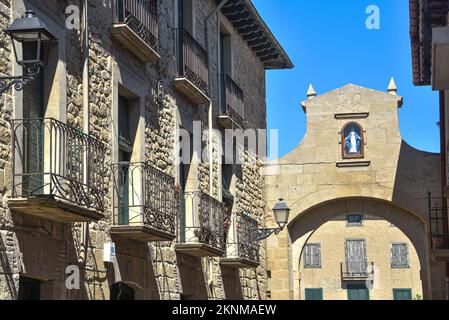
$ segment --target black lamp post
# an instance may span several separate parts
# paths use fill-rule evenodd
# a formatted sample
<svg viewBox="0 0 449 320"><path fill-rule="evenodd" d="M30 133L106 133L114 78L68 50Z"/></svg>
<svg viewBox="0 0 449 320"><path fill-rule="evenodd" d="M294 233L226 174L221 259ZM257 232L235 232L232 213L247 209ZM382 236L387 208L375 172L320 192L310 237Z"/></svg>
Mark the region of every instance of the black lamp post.
<svg viewBox="0 0 449 320"><path fill-rule="evenodd" d="M290 209L285 202L284 199L279 199L274 208L272 209L274 214L275 220L278 225L278 228L268 228L260 229L257 235L257 240L259 241L263 240L267 238L273 234L278 234L284 229L287 224L289 219Z"/></svg>
<svg viewBox="0 0 449 320"><path fill-rule="evenodd" d="M40 72L41 68L45 66L45 60L48 56L49 42L56 39L55 38L44 23L37 17L33 11L28 10L23 18L19 18L14 21L9 28L3 31L10 36L16 62L24 68L24 74L21 76L16 76L0 77L0 95L13 86L18 91L22 90L25 85L36 79ZM21 48L22 56L20 59L18 52Z"/></svg>

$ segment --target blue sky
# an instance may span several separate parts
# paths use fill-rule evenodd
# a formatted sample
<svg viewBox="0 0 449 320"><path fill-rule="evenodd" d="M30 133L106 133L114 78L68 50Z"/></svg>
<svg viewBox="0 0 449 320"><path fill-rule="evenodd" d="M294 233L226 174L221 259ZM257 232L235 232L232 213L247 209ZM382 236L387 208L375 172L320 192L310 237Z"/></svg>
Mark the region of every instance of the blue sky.
<svg viewBox="0 0 449 320"><path fill-rule="evenodd" d="M399 120L402 137L415 148L433 152L439 152L439 130L436 124L438 120L438 94L427 87L414 87L412 81L411 53L409 37L409 15L408 0L278 0L252 0L259 12L289 55L295 65L294 70L268 71L267 83L268 127L279 129L279 155L283 156L294 148L302 139L305 133L305 115L300 106L300 102L306 99L306 93L309 83L312 83L318 95L342 86L348 83L352 83L386 92L390 78L394 75L398 88L398 93L404 97L404 105L399 111ZM364 25L368 16L365 12L368 5L376 5L380 8L381 30L368 30Z"/></svg>

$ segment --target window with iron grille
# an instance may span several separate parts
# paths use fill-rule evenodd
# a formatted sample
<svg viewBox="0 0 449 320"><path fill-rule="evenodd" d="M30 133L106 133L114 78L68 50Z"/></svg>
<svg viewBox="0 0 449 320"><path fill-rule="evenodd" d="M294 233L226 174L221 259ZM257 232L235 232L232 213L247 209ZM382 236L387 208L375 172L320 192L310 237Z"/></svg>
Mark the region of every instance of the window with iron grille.
<svg viewBox="0 0 449 320"><path fill-rule="evenodd" d="M346 216L347 226L363 226L363 215L355 214L351 215L348 215Z"/></svg>
<svg viewBox="0 0 449 320"><path fill-rule="evenodd" d="M321 268L321 245L319 244L306 244L304 252L304 267L307 268Z"/></svg>
<svg viewBox="0 0 449 320"><path fill-rule="evenodd" d="M393 243L391 247L392 255L391 264L392 268L409 268L408 246L406 243Z"/></svg>

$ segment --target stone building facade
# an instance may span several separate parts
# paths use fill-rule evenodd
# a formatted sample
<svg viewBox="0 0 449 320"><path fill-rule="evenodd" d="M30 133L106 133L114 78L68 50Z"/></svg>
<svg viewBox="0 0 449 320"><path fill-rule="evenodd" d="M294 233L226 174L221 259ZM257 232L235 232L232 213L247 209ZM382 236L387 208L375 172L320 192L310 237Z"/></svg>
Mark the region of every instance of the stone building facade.
<svg viewBox="0 0 449 320"><path fill-rule="evenodd" d="M265 224L264 180L261 174L261 160L248 148L238 153L243 163L229 166L222 164L220 134L226 129L266 128L265 69L292 68L291 62L250 2L236 0L222 1L204 0L112 1L0 0L0 28L4 29L31 9L46 25L56 39L45 47L46 65L38 79L20 91L9 90L0 97L0 299L114 299L118 298L153 299L264 299L267 291L266 254L265 247L243 237L247 232ZM15 61L10 40L2 31L0 37L0 74L19 75L24 71ZM189 163L178 163L180 150L184 157L188 148ZM192 149L186 147L185 135L195 138ZM201 158L195 145L213 156ZM199 138L195 131L196 126L201 129ZM78 269L80 287L76 289Z"/></svg>
<svg viewBox="0 0 449 320"><path fill-rule="evenodd" d="M304 300L321 298L325 300L336 300L359 299L382 300L405 299L403 300L422 299L422 286L420 276L420 264L418 255L412 243L404 233L387 221L370 215L345 215L328 222L310 234L306 234L295 243L294 251L299 250L303 253L298 266L299 270L294 270L295 278L299 279L299 299ZM351 256L353 247L361 249L355 259ZM344 286L340 285L343 276L345 280Z"/></svg>
<svg viewBox="0 0 449 320"><path fill-rule="evenodd" d="M299 265L302 255L302 240L326 223L339 217L353 214L376 217L389 222L396 226L412 243L418 255L420 266L420 277L424 299L445 299L444 263L430 244L441 242L443 238L436 234L430 237L429 209L435 210L442 207L440 195L439 154L418 151L404 142L400 134L398 120L398 108L402 106L402 97L398 96L395 83L391 80L387 93L350 84L330 92L318 96L310 86L307 99L302 105L307 117L307 133L298 147L290 153L276 161L267 164L264 169L268 207L273 207L278 198L283 198L291 209L290 223L282 232L268 240L268 265L271 275L268 286L272 299L298 299L305 296L304 287L300 287ZM344 289L348 281L342 276L338 280L339 287ZM386 277L388 273L379 275L381 280Z"/></svg>
<svg viewBox="0 0 449 320"><path fill-rule="evenodd" d="M446 279L446 298L449 299L449 225L447 199L448 195L449 177L448 173L449 167L448 155L449 151L449 121L447 116L449 112L449 60L448 56L449 40L449 0L429 0L425 2L409 0L410 14L410 36L412 60L413 82L415 86L431 86L433 91L439 92L439 103L437 107L439 111L440 145L440 164L442 208L433 215L431 220L431 234L440 234L445 240L431 245L437 254L438 259L446 263L445 275Z"/></svg>

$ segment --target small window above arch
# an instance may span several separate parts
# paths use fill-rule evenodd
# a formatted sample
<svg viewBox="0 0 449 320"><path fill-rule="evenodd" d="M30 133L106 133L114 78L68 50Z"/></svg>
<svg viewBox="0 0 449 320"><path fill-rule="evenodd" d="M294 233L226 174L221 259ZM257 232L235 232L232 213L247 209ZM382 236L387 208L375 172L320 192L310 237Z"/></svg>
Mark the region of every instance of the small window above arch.
<svg viewBox="0 0 449 320"><path fill-rule="evenodd" d="M358 123L354 122L348 122L343 128L341 132L341 136L342 152L343 159L364 158L364 147L365 143L364 138L364 132L362 128Z"/></svg>

